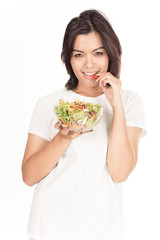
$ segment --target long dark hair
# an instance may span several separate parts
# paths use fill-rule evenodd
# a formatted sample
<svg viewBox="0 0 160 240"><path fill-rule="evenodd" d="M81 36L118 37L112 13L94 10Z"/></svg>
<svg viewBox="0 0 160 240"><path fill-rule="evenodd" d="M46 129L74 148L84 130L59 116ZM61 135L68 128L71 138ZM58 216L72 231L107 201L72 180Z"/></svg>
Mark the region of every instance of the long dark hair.
<svg viewBox="0 0 160 240"><path fill-rule="evenodd" d="M109 59L109 64L108 71L116 77L118 78L120 77L121 61L121 56L122 52L120 43L118 38L111 25L107 19L103 14L96 10L87 10L80 13L79 17L76 17L71 20L68 24L64 35L62 51L61 56L61 58L65 65L68 73L70 77L68 81L65 85L65 86L68 90L75 89L78 83L78 80L75 75L72 69L72 67L70 61L73 49L74 42L77 35L82 34L87 34L94 31L98 33L100 36L104 47L108 55Z"/></svg>

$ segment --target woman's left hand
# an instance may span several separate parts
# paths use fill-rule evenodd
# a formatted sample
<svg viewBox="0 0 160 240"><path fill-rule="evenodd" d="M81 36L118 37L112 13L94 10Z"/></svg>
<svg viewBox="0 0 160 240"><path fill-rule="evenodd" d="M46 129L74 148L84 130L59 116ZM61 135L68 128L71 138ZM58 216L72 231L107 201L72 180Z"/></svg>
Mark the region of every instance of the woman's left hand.
<svg viewBox="0 0 160 240"><path fill-rule="evenodd" d="M97 82L103 91L107 99L110 103L112 107L121 107L123 106L121 94L121 81L113 76L110 72L105 72L107 73L103 73L97 74L98 78L95 81L96 84ZM111 85L110 86L106 86L107 83Z"/></svg>

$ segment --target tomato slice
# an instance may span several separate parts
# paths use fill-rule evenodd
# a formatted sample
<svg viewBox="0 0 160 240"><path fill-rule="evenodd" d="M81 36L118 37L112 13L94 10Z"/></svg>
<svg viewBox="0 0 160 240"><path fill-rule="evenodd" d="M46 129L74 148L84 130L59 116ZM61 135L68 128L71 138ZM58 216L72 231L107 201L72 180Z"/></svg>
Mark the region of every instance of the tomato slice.
<svg viewBox="0 0 160 240"><path fill-rule="evenodd" d="M95 80L100 76L95 75L93 75L93 77Z"/></svg>

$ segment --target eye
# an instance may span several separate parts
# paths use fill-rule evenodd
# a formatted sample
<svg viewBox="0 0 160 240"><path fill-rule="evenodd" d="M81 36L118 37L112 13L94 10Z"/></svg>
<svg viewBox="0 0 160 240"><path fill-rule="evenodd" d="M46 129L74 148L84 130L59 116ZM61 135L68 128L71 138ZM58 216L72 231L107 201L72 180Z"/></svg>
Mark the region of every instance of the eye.
<svg viewBox="0 0 160 240"><path fill-rule="evenodd" d="M80 53L78 53L73 56L78 57L82 57L84 55Z"/></svg>
<svg viewBox="0 0 160 240"><path fill-rule="evenodd" d="M95 56L98 56L103 55L103 52L99 51L97 52L95 52Z"/></svg>

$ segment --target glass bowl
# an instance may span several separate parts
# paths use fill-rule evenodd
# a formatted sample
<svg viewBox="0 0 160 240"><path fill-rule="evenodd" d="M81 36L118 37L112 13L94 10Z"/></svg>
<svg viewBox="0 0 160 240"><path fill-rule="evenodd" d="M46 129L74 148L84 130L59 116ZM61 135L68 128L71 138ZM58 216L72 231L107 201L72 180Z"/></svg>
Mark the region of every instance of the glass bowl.
<svg viewBox="0 0 160 240"><path fill-rule="evenodd" d="M73 102L63 101L64 100L59 100L59 104L54 105L54 109L58 119L61 121L63 127L69 127L69 130L72 131L77 132L82 131L80 132L88 131L92 129L97 125L100 120L103 113L103 108L101 105L83 101L77 100Z"/></svg>

